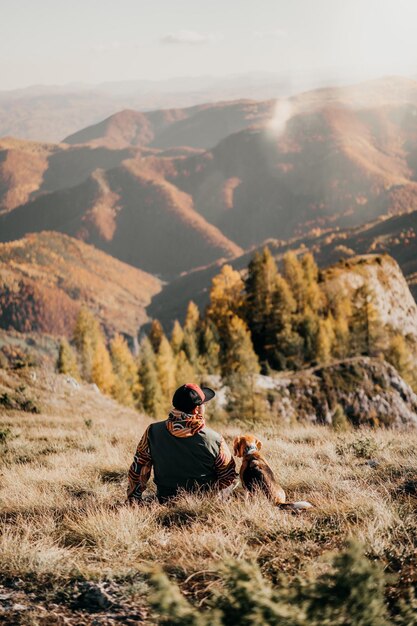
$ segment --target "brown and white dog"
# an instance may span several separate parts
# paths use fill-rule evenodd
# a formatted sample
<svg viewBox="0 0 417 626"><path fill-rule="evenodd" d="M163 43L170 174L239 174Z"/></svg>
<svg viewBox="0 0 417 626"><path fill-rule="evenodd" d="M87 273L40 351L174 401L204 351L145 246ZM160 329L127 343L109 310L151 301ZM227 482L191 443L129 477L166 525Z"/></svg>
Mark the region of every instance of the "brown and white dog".
<svg viewBox="0 0 417 626"><path fill-rule="evenodd" d="M279 508L299 511L312 508L311 503L305 501L299 502L286 502L286 496L284 491L281 486L277 483L272 470L259 451L262 446L261 441L254 436L248 434L234 438L234 455L242 459L242 464L240 470L240 480L245 489L252 494L258 490L260 490Z"/></svg>

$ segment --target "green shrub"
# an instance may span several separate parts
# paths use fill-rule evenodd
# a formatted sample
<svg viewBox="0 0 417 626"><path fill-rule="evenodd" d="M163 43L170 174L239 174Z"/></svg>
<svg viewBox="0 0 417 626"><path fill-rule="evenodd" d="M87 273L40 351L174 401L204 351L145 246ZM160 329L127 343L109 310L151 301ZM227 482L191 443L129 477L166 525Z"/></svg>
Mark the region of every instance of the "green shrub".
<svg viewBox="0 0 417 626"><path fill-rule="evenodd" d="M359 545L351 543L346 550L335 557L330 571L311 581L289 581L283 577L280 587L276 589L265 579L256 563L234 562L224 564L219 570L224 585L207 600L208 609L201 611L197 609L181 595L178 588L159 570L150 576L150 585L153 591L150 597L150 604L158 613L163 623L173 626L264 626L268 625L285 626L387 626L391 623L405 626L409 613L403 605L394 622L389 622L384 595L384 576L381 568L366 559Z"/></svg>
<svg viewBox="0 0 417 626"><path fill-rule="evenodd" d="M344 432L350 429L350 424L348 420L343 408L340 404L337 404L334 412L332 418L332 425L333 429L339 432Z"/></svg>
<svg viewBox="0 0 417 626"><path fill-rule="evenodd" d="M0 429L0 444L5 444L12 434L11 430L8 428L4 428L6 429Z"/></svg>

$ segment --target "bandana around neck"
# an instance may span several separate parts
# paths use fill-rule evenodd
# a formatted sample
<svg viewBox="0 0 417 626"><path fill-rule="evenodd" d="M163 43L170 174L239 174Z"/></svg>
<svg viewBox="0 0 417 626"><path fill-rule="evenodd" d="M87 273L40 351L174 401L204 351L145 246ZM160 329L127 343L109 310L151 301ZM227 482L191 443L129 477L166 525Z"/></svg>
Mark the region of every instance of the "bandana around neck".
<svg viewBox="0 0 417 626"><path fill-rule="evenodd" d="M181 438L190 437L201 431L205 425L204 417L199 416L192 414L187 414L173 408L170 412L166 424L168 431L174 436Z"/></svg>

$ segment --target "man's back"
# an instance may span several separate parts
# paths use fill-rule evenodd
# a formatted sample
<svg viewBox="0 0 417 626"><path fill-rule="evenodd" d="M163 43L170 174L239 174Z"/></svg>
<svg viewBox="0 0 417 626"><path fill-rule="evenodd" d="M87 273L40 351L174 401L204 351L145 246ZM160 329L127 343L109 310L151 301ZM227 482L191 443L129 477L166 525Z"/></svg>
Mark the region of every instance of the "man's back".
<svg viewBox="0 0 417 626"><path fill-rule="evenodd" d="M148 436L150 451L153 462L155 482L160 496L173 496L179 488L189 490L195 487L208 487L213 485L216 479L216 472L215 463L218 456L222 439L221 435L206 426L201 430L192 436L186 437L177 436L168 430L166 420L150 426Z"/></svg>
<svg viewBox="0 0 417 626"><path fill-rule="evenodd" d="M214 397L215 393L212 389L189 383L177 389L173 397L173 407L167 420L150 425L146 430L139 443L129 472L128 501L133 502L140 502L153 468L158 498L162 502L176 495L179 490L193 491L197 488L203 490L211 488L224 489L234 482L237 477L234 461L229 449L222 436L205 425L204 414L204 404Z"/></svg>

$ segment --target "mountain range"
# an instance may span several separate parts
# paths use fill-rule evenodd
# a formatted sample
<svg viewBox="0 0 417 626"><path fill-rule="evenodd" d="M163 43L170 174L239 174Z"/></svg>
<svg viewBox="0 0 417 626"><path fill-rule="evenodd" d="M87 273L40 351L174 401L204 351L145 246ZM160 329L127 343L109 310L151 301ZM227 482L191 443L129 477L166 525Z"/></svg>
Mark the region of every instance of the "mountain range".
<svg viewBox="0 0 417 626"><path fill-rule="evenodd" d="M29 233L42 233L44 246L48 236L42 231L55 231L100 249L106 254L166 282L156 288L148 313L169 323L176 317L182 317L185 303L191 298L204 305L212 276L225 261L243 269L252 252L267 241L278 261L287 248L313 250L321 267L358 253L387 252L399 261L412 287L417 283L414 224L417 214L417 82L394 77L347 87L321 89L278 100L242 100L147 112L124 110L68 136L59 144L32 142L9 138L0 139L0 241L5 243L23 238Z"/></svg>
<svg viewBox="0 0 417 626"><path fill-rule="evenodd" d="M72 134L87 126L98 123L105 118L124 109L143 111L172 108L181 108L225 100L254 99L259 100L288 97L304 91L315 89L329 84L352 83L361 79L357 71L340 76L340 72L300 72L269 73L253 72L239 75L184 77L177 77L166 80L137 80L108 82L94 85L78 83L63 85L35 85L25 88L0 92L0 137L9 135L28 140L58 142L65 136Z"/></svg>

